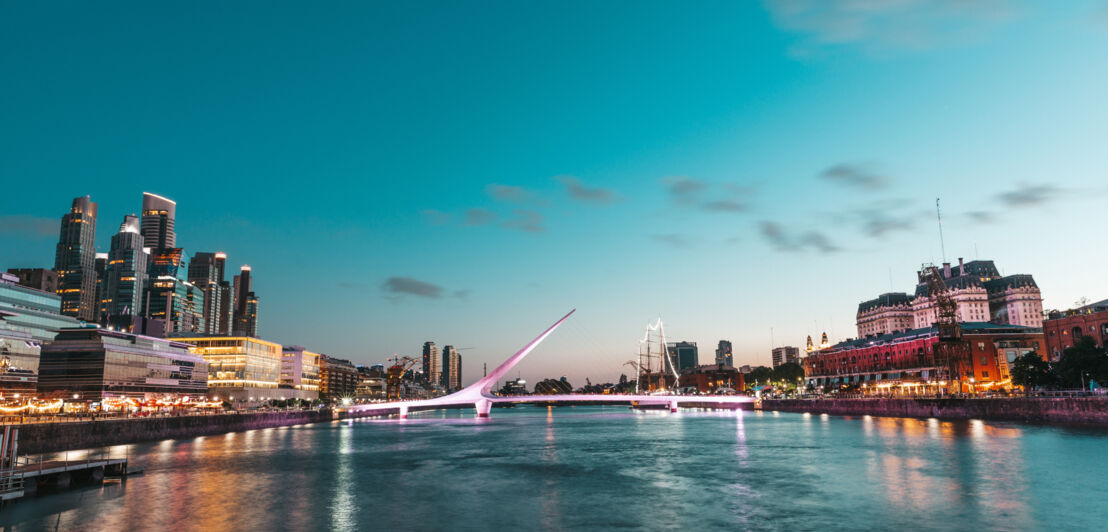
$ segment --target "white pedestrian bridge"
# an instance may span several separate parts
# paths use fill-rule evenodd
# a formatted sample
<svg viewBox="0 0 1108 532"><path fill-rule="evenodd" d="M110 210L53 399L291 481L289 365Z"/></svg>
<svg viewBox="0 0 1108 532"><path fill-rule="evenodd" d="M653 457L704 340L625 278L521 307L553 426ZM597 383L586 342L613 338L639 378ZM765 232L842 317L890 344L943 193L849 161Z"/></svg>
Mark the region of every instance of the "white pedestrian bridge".
<svg viewBox="0 0 1108 532"><path fill-rule="evenodd" d="M471 385L452 394L431 399L414 400L352 405L342 409L355 417L398 414L402 420L410 412L443 409L475 408L478 417L488 417L492 407L495 403L554 405L552 406L591 404L625 404L631 406L663 408L667 407L674 413L680 407L737 409L744 403L752 403L754 399L747 396L632 395L580 394L512 396L496 396L491 391L495 384L576 311L572 310L537 337L483 378Z"/></svg>

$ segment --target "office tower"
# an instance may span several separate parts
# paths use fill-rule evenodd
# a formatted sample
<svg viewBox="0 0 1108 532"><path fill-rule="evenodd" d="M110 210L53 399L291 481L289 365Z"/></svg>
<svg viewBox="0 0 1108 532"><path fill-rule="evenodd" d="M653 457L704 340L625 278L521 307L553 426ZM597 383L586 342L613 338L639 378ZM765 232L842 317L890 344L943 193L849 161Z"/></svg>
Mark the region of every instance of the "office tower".
<svg viewBox="0 0 1108 532"><path fill-rule="evenodd" d="M677 365L677 371L680 372L686 369L695 368L699 364L698 357L698 348L695 342L682 341L682 342L671 343L667 344L667 350L669 354L667 358L666 365L668 371L670 360Z"/></svg>
<svg viewBox="0 0 1108 532"><path fill-rule="evenodd" d="M149 262L149 256L144 247L143 239L140 233L139 218L134 215L127 215L122 222L118 233L112 237L105 278L102 282L104 297L101 320L105 325L117 329L130 329L142 306Z"/></svg>
<svg viewBox="0 0 1108 532"><path fill-rule="evenodd" d="M150 276L144 304L144 316L156 320L164 320L164 331L166 335L177 333L202 333L205 329L203 314L204 294L200 288L185 280L186 265L183 248L164 248L155 251L151 257Z"/></svg>
<svg viewBox="0 0 1108 532"><path fill-rule="evenodd" d="M58 283L58 274L53 270L41 268L9 268L7 273L15 275L18 279L17 284L39 290L53 293L57 293Z"/></svg>
<svg viewBox="0 0 1108 532"><path fill-rule="evenodd" d="M425 382L431 384L436 384L441 382L441 377L442 369L440 355L440 351L437 345L433 341L428 341L423 344L422 359L422 372Z"/></svg>
<svg viewBox="0 0 1108 532"><path fill-rule="evenodd" d="M141 231L144 241L144 247L156 250L162 248L175 248L175 213L176 203L164 197L144 192L141 223Z"/></svg>
<svg viewBox="0 0 1108 532"><path fill-rule="evenodd" d="M234 277L234 305L232 335L237 336L258 337L257 315L258 311L258 299L252 289L252 271L250 266L245 265L240 268L240 274Z"/></svg>
<svg viewBox="0 0 1108 532"><path fill-rule="evenodd" d="M231 284L225 280L220 282L219 290L220 294L220 302L216 334L226 336L231 335L233 328L233 320L234 298Z"/></svg>
<svg viewBox="0 0 1108 532"><path fill-rule="evenodd" d="M89 196L73 199L70 212L62 217L59 242L56 247L55 270L59 276L57 293L62 297L61 313L65 315L73 316L86 321L94 321L97 313L95 259L95 231L97 212L97 204L91 201Z"/></svg>
<svg viewBox="0 0 1108 532"><path fill-rule="evenodd" d="M441 381L442 385L448 392L460 389L461 377L461 356L458 350L451 345L448 345L443 347L442 354Z"/></svg>
<svg viewBox="0 0 1108 532"><path fill-rule="evenodd" d="M790 346L772 348L772 359L773 367L776 367L786 363L799 363L799 348Z"/></svg>
<svg viewBox="0 0 1108 532"><path fill-rule="evenodd" d="M725 340L720 340L716 352L715 364L720 365L733 366L733 359L732 342Z"/></svg>
<svg viewBox="0 0 1108 532"><path fill-rule="evenodd" d="M226 255L221 252L212 253L208 252L199 252L194 255L188 269L188 281L201 289L204 293L204 304L203 313L205 324L205 334L228 334L229 318L224 312L229 313L231 307L229 303L223 301L224 296L230 296L229 286L224 279L225 271Z"/></svg>

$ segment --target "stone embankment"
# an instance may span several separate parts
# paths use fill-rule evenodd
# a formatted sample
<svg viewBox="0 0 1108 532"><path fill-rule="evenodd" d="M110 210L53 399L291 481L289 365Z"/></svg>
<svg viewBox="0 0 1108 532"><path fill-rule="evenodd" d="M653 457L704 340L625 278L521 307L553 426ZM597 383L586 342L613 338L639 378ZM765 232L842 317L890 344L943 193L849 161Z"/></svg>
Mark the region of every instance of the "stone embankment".
<svg viewBox="0 0 1108 532"><path fill-rule="evenodd" d="M22 455L104 447L109 446L167 439L175 439L320 422L335 419L335 414L329 409L318 410L178 416L70 422L34 423L19 425L19 451Z"/></svg>
<svg viewBox="0 0 1108 532"><path fill-rule="evenodd" d="M1083 424L1108 426L1108 397L1069 397L1065 398L1032 397L1024 398L956 399L949 398L939 399L886 398L864 399L807 399L762 400L761 410L794 412L823 413L834 415L870 415L877 416L952 419L972 419L1045 423Z"/></svg>

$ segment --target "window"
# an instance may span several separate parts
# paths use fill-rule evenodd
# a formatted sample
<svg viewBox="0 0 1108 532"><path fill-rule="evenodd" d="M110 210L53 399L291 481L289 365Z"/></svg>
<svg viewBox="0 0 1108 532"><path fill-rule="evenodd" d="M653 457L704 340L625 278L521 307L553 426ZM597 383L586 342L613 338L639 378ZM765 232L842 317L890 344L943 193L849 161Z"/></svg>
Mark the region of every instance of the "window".
<svg viewBox="0 0 1108 532"><path fill-rule="evenodd" d="M989 376L988 371L983 371L982 373L982 377L984 378L988 378Z"/></svg>

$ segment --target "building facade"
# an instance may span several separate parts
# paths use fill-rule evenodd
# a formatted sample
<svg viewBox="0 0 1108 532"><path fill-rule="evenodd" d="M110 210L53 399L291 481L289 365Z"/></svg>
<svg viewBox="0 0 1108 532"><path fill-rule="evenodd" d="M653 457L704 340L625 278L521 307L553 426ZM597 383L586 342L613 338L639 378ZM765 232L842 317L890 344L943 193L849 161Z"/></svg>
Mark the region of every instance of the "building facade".
<svg viewBox="0 0 1108 532"><path fill-rule="evenodd" d="M150 276L145 296L143 316L164 322L164 335L203 334L206 329L203 313L204 305L204 292L197 286L184 280L186 266L183 248L163 248L155 251L151 259Z"/></svg>
<svg viewBox="0 0 1108 532"><path fill-rule="evenodd" d="M907 394L935 394L948 389L948 365L935 354L939 336L935 326L879 336L846 341L811 354L802 361L809 386L820 388L834 388L851 387L862 393ZM966 362L966 373L960 377L964 392L977 392L991 390L1006 390L1011 388L1010 365L1015 358L1030 351L1041 353L1046 344L1042 329L982 322L963 323L964 351L969 358Z"/></svg>
<svg viewBox="0 0 1108 532"><path fill-rule="evenodd" d="M89 196L74 198L70 211L62 218L59 242L56 247L55 264L54 271L58 272L58 294L62 297L61 313L90 322L95 321L98 311L96 287L97 283L95 268L95 234L97 215L97 204L91 201Z"/></svg>
<svg viewBox="0 0 1108 532"><path fill-rule="evenodd" d="M40 357L41 343L32 339L30 333L8 324L5 319L18 315L0 309L0 393L4 394L21 393L34 393L37 388L38 370Z"/></svg>
<svg viewBox="0 0 1108 532"><path fill-rule="evenodd" d="M442 363L441 385L449 392L453 392L461 388L462 376L462 358L458 350L453 345L448 345L443 348L441 357Z"/></svg>
<svg viewBox="0 0 1108 532"><path fill-rule="evenodd" d="M28 287L47 292L56 293L58 288L58 273L52 270L41 268L12 268L7 271L18 278L18 284Z"/></svg>
<svg viewBox="0 0 1108 532"><path fill-rule="evenodd" d="M330 401L337 401L346 398L353 398L356 394L360 378L360 374L355 366L348 360L332 357L325 355L320 355L320 398Z"/></svg>
<svg viewBox="0 0 1108 532"><path fill-rule="evenodd" d="M258 337L258 299L253 290L251 266L243 265L240 269L240 274L234 277L234 302L232 334L236 336L245 336Z"/></svg>
<svg viewBox="0 0 1108 532"><path fill-rule="evenodd" d="M800 352L799 348L790 346L773 348L771 352L772 364L774 368L786 363L798 363L800 359L799 352Z"/></svg>
<svg viewBox="0 0 1108 532"><path fill-rule="evenodd" d="M144 243L144 247L155 250L175 247L176 242L175 235L175 211L176 205L175 201L150 193L144 192L143 196L142 215L140 228Z"/></svg>
<svg viewBox="0 0 1108 532"><path fill-rule="evenodd" d="M439 348L433 341L428 341L423 344L422 353L422 374L425 383L430 384L437 385L442 382L442 367Z"/></svg>
<svg viewBox="0 0 1108 532"><path fill-rule="evenodd" d="M320 387L320 354L307 350L301 346L284 346L282 350L282 357L280 377L280 386L306 392L310 395L310 399L318 398Z"/></svg>
<svg viewBox="0 0 1108 532"><path fill-rule="evenodd" d="M52 292L46 292L20 285L15 275L0 273L0 312L4 312L3 323L6 328L27 333L32 341L40 344L52 341L61 329L78 327L84 324L81 320L61 314L61 296Z"/></svg>
<svg viewBox="0 0 1108 532"><path fill-rule="evenodd" d="M143 240L139 230L139 218L133 215L127 215L121 224L119 232L112 237L104 278L101 282L102 286L101 323L112 328L130 330L134 323L134 317L138 315L143 305L143 293L146 283L149 264L149 256L143 245Z"/></svg>
<svg viewBox="0 0 1108 532"><path fill-rule="evenodd" d="M202 310L204 326L203 334L230 334L231 327L230 302L223 299L230 297L230 286L225 279L226 254L220 252L199 252L194 255L188 267L188 281L199 288L204 294L204 304Z"/></svg>
<svg viewBox="0 0 1108 532"><path fill-rule="evenodd" d="M1066 348L1071 347L1083 336L1090 336L1098 347L1105 348L1108 343L1108 300L1104 300L1062 312L1052 312L1043 323L1047 354L1052 361L1058 361Z"/></svg>
<svg viewBox="0 0 1108 532"><path fill-rule="evenodd" d="M715 355L715 364L720 365L733 366L733 353L732 342L725 340L720 340Z"/></svg>
<svg viewBox="0 0 1108 532"><path fill-rule="evenodd" d="M905 293L885 293L872 300L866 301L859 304L856 323L857 325L858 337L876 336L908 330L914 327L914 316L912 306L912 297Z"/></svg>
<svg viewBox="0 0 1108 532"><path fill-rule="evenodd" d="M190 352L188 344L99 328L85 327L60 331L55 341L43 347L40 361L38 393L45 396L64 396L77 395L78 400L93 401L111 397L129 397L143 400L184 397L202 397L207 395L208 364L200 357Z"/></svg>
<svg viewBox="0 0 1108 532"><path fill-rule="evenodd" d="M699 365L698 348L695 342L682 341L667 344L667 350L669 357L677 366L678 373L690 368L694 368ZM669 363L667 359L667 372L669 371L668 366Z"/></svg>
<svg viewBox="0 0 1108 532"><path fill-rule="evenodd" d="M236 401L257 401L288 398L295 395L283 390L279 390L283 351L281 344L250 337L192 336L183 335L173 339L192 345L193 352L203 357L209 364L208 384L212 394Z"/></svg>
<svg viewBox="0 0 1108 532"><path fill-rule="evenodd" d="M943 262L941 271L947 291L957 304L957 316L959 322L988 322L997 324L1042 327L1042 300L1040 291L1031 275L1021 274L1002 276L992 260L981 260L966 262L960 258L957 267ZM902 293L887 293L858 305L857 326L859 338L879 336L919 328L926 328L937 322L937 313L932 295L921 270L917 272L917 286L913 295Z"/></svg>

